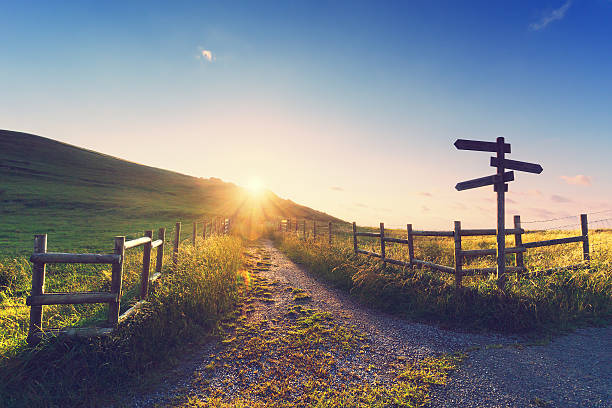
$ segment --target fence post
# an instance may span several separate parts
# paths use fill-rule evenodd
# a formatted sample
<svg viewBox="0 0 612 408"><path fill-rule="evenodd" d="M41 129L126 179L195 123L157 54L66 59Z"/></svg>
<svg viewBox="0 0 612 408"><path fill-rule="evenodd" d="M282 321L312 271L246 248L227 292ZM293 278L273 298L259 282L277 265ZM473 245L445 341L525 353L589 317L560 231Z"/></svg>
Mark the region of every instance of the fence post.
<svg viewBox="0 0 612 408"><path fill-rule="evenodd" d="M588 232L588 223L587 214L582 214L580 215L581 221L581 227L583 239L583 258L585 261L589 261L590 259L589 243Z"/></svg>
<svg viewBox="0 0 612 408"><path fill-rule="evenodd" d="M32 283L31 296L42 295L44 292L46 265L43 263L34 263L32 270ZM39 306L31 306L30 311L30 322L28 338L28 343L32 343L36 341L32 334L42 331L42 327L43 305ZM47 253L47 234L39 234L34 236L34 253Z"/></svg>
<svg viewBox="0 0 612 408"><path fill-rule="evenodd" d="M206 238L206 233L207 225L206 220L205 218L203 222L203 226L202 239L205 240Z"/></svg>
<svg viewBox="0 0 612 408"><path fill-rule="evenodd" d="M328 242L330 246L332 243L332 223L331 220L328 224Z"/></svg>
<svg viewBox="0 0 612 408"><path fill-rule="evenodd" d="M111 287L111 293L116 294L117 296L117 301L111 302L109 303L108 324L112 326L117 326L118 322L120 308L122 279L125 250L125 236L118 236L114 238L114 254L120 256L120 261L112 264Z"/></svg>
<svg viewBox="0 0 612 408"><path fill-rule="evenodd" d="M515 247L522 247L522 233L520 232L521 224L520 215L514 215L514 228L520 231L515 234ZM515 255L515 263L517 267L524 268L524 258L522 252L517 252Z"/></svg>
<svg viewBox="0 0 612 408"><path fill-rule="evenodd" d="M461 287L462 273L462 266L463 262L461 237L461 221L454 221L454 238L455 260L455 287L457 291Z"/></svg>
<svg viewBox="0 0 612 408"><path fill-rule="evenodd" d="M299 236L299 221L297 217L295 220L295 230L296 236Z"/></svg>
<svg viewBox="0 0 612 408"><path fill-rule="evenodd" d="M197 222L194 221L193 224L192 240L192 244L195 248L196 243L197 227Z"/></svg>
<svg viewBox="0 0 612 408"><path fill-rule="evenodd" d="M180 240L181 222L177 222L175 226L174 246L173 247L173 267L176 268L178 262L179 246Z"/></svg>
<svg viewBox="0 0 612 408"><path fill-rule="evenodd" d="M357 253L358 247L357 241L357 237L356 232L357 234L356 227L356 222L353 222L352 226L353 228L353 241L354 253Z"/></svg>
<svg viewBox="0 0 612 408"><path fill-rule="evenodd" d="M385 249L384 230L384 223L380 222L380 236L381 254L381 258L383 262L383 268L386 268L386 253Z"/></svg>
<svg viewBox="0 0 612 408"><path fill-rule="evenodd" d="M152 247L152 243L151 241L145 244L144 243L143 252L142 270L141 277L141 284L140 299L142 300L147 298L148 294L149 283L150 267L150 263ZM151 238L152 241L153 231L151 230L145 231L145 236Z"/></svg>
<svg viewBox="0 0 612 408"><path fill-rule="evenodd" d="M408 243L409 259L410 267L414 267L414 261L413 263L414 257L414 248L413 241L412 228L412 224L407 224L407 237Z"/></svg>
<svg viewBox="0 0 612 408"><path fill-rule="evenodd" d="M159 229L158 234L158 239L162 240L162 244L161 245L157 247L157 251L156 256L157 254L156 267L156 272L160 272L161 274L163 264L163 260L165 243L165 235L166 229L162 227L162 228Z"/></svg>

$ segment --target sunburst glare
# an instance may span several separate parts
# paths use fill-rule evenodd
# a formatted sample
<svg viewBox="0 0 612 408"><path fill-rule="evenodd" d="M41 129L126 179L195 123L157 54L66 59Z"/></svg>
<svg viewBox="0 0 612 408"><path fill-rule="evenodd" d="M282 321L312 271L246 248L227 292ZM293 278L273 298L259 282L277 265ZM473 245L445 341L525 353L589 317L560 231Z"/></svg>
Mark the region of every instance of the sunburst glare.
<svg viewBox="0 0 612 408"><path fill-rule="evenodd" d="M247 184L247 187L249 191L253 194L257 194L261 193L264 189L264 184L262 179L256 176L251 176Z"/></svg>

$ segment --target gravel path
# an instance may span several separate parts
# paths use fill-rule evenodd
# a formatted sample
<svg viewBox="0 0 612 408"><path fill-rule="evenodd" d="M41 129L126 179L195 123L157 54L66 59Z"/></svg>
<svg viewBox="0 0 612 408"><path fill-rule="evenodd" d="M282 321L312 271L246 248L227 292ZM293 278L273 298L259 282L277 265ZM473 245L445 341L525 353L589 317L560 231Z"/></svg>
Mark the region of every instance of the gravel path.
<svg viewBox="0 0 612 408"><path fill-rule="evenodd" d="M584 329L556 339L547 345L527 346L525 340L519 337L490 334L473 334L444 330L434 326L407 321L369 309L355 302L344 292L330 288L315 279L302 268L290 261L268 241L263 241L261 250L267 254L271 267L260 270L258 275L274 283L273 302L254 304L250 320L274 320L292 304L291 288L304 289L311 297L307 306L331 313L334 319L346 325L353 325L367 335L370 347L365 357L355 356L351 366L361 368L373 364L380 366L391 365L395 362L466 350L468 356L461 368L452 375L450 383L445 387L434 387L431 407L612 407L612 327L600 329ZM209 344L173 371L155 392L134 399L127 406L163 405L177 395L198 394L193 385L195 377L201 377L215 354L220 350L220 344ZM210 381L227 385L231 373L221 371ZM370 381L365 369L360 378L364 381Z"/></svg>
<svg viewBox="0 0 612 408"><path fill-rule="evenodd" d="M454 374L448 386L438 391L431 405L435 407L595 407L607 408L612 407L612 327L581 329L571 334L557 338L547 345L521 347L486 347L468 353L469 357L459 371Z"/></svg>

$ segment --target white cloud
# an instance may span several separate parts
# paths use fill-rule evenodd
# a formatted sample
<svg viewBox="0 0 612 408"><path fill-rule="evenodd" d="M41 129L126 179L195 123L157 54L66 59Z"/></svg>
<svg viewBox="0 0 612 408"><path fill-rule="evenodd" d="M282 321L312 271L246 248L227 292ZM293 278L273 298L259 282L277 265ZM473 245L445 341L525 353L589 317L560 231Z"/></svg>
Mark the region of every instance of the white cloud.
<svg viewBox="0 0 612 408"><path fill-rule="evenodd" d="M198 48L198 53L196 56L197 59L204 60L207 62L212 62L216 61L216 57L211 50L205 49L201 47Z"/></svg>
<svg viewBox="0 0 612 408"><path fill-rule="evenodd" d="M561 176L561 180L562 179L568 184L573 185L577 185L590 186L592 183L590 177L584 175L578 174L580 175L572 176Z"/></svg>
<svg viewBox="0 0 612 408"><path fill-rule="evenodd" d="M572 3L572 0L567 0L562 6L558 8L553 10L546 14L537 22L530 24L529 28L534 31L538 31L543 29L551 23L555 21L563 19Z"/></svg>
<svg viewBox="0 0 612 408"><path fill-rule="evenodd" d="M202 50L201 53L202 57L209 61L210 62L212 62L214 57L213 56L212 52L209 50Z"/></svg>

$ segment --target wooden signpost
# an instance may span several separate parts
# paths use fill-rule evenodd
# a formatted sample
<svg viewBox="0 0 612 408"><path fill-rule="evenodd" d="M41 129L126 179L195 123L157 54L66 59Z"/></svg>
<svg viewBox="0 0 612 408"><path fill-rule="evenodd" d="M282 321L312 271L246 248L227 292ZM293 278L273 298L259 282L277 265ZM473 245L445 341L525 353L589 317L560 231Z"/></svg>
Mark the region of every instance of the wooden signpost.
<svg viewBox="0 0 612 408"><path fill-rule="evenodd" d="M491 157L490 165L497 168L497 172L493 175L458 183L455 187L458 191L490 185L494 185L494 190L497 194L497 261L498 287L503 291L505 286L505 194L508 190L507 182L514 180L514 171L505 172L508 169L539 174L544 170L539 164L530 163L506 159L504 154L511 153L511 148L510 144L506 143L503 137L498 137L496 142L491 142L471 140L459 139L454 143L455 147L460 150L466 150L490 152L496 153L496 157Z"/></svg>

